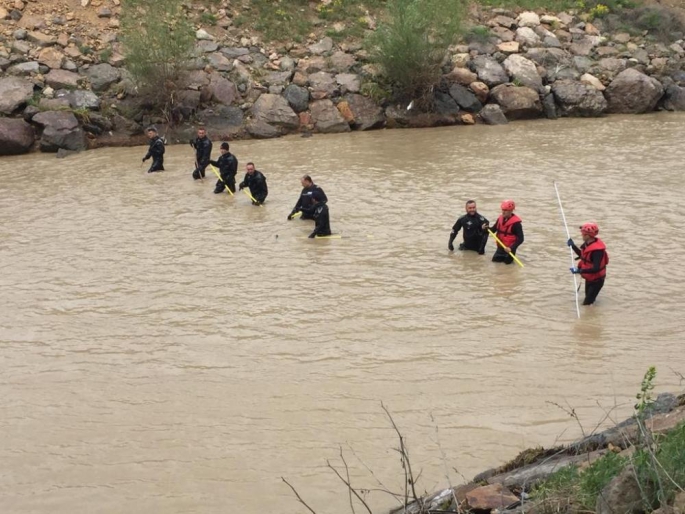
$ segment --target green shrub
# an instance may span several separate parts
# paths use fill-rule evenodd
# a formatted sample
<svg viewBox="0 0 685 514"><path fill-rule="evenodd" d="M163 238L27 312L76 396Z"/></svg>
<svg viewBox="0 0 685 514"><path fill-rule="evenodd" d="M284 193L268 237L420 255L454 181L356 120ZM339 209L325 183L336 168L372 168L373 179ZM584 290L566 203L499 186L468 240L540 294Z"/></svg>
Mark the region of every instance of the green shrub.
<svg viewBox="0 0 685 514"><path fill-rule="evenodd" d="M125 51L127 67L137 85L139 92L151 107L166 112L170 109L177 88L176 83L180 81L193 54L195 38L193 28L182 8L182 0L123 0L121 33Z"/></svg>
<svg viewBox="0 0 685 514"><path fill-rule="evenodd" d="M200 20L202 24L207 25L216 25L217 21L217 17L213 14L210 12L203 12L200 17Z"/></svg>
<svg viewBox="0 0 685 514"><path fill-rule="evenodd" d="M479 42L483 43L488 41L492 35L488 27L482 26L474 26L469 29L464 36L464 38L468 43L475 42Z"/></svg>
<svg viewBox="0 0 685 514"><path fill-rule="evenodd" d="M428 93L439 80L441 64L448 48L454 41L460 30L464 4L462 0L388 0L386 18L379 25L377 30L369 36L368 42L371 59L380 65L386 78L393 86L397 98L401 100L415 99L426 102L430 101Z"/></svg>

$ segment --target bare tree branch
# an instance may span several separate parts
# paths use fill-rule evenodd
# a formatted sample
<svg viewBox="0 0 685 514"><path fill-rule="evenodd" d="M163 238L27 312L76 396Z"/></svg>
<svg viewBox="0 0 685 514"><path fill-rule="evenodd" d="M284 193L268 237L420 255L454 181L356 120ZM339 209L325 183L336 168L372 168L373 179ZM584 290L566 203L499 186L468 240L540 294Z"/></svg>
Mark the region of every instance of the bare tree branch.
<svg viewBox="0 0 685 514"><path fill-rule="evenodd" d="M345 467L348 486L351 482L349 472L349 468L343 454L342 447L340 445L339 450L340 457ZM352 491L352 487L350 485L348 488L350 508L351 508L352 514L356 514L353 503Z"/></svg>
<svg viewBox="0 0 685 514"><path fill-rule="evenodd" d="M373 513L368 505L365 501L351 485L338 471L337 469L330 464L330 461L327 461L327 466L339 477L342 482L346 484L349 489L357 498L367 510L369 514L373 514Z"/></svg>
<svg viewBox="0 0 685 514"><path fill-rule="evenodd" d="M353 455L372 476L381 487L383 489L367 489L368 491L372 491L383 492L390 495L396 499L401 506L404 506L401 500L402 494L394 493L384 484L381 481L369 466L357 455L352 446L347 444L349 450L351 451Z"/></svg>
<svg viewBox="0 0 685 514"><path fill-rule="evenodd" d="M312 514L317 514L301 497L295 488L283 477L281 477L282 481L287 485L288 485L295 495L300 503L306 507Z"/></svg>
<svg viewBox="0 0 685 514"><path fill-rule="evenodd" d="M415 485L415 481L408 456L408 452L404 442L404 438L396 424L392 416L382 401L381 406L385 412L398 436L400 444L400 450L403 466L406 465L406 474L408 474L407 480L411 486L412 494L415 501L421 506L423 505L416 492Z"/></svg>

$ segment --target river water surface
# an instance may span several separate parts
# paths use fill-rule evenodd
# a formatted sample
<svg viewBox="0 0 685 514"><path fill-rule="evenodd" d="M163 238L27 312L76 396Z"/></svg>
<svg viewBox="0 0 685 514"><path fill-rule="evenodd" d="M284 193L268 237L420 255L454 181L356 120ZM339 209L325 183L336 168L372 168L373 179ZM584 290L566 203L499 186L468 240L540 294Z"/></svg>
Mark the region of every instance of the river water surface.
<svg viewBox="0 0 685 514"><path fill-rule="evenodd" d="M379 402L385 402L407 439L415 471L422 469L421 488L431 490L461 479L453 467L468 477L533 445L549 445L578 436L580 429L550 401L576 408L587 431L611 408L616 418L628 414L646 367L657 365L659 390L677 390L680 383L671 369L685 373L683 339L685 240L683 236L685 115L652 115L586 120L365 133L232 143L241 166L252 159L268 178L270 194L265 207L252 207L245 195L212 195L214 180L191 181L191 148L177 145L167 150L167 172L148 176L139 165L145 148L96 150L62 159L40 154L0 160L0 511L4 513L295 513L304 511L279 477L285 476L319 513L350 512L345 487L325 465L340 466L338 445L342 445L356 486L380 487L365 465L391 490L403 489L395 436ZM468 198L478 199L480 211L494 222L501 199L514 198L527 236L519 254L526 268L491 264L492 242L485 257L446 251L450 229ZM581 222L597 221L611 256L607 282L597 304L576 318L569 252L552 185L557 180L574 237ZM299 176L309 172L328 194L332 229L349 238L308 241L311 222L285 220L299 193ZM378 512L394 503L391 497L373 493L369 500Z"/></svg>

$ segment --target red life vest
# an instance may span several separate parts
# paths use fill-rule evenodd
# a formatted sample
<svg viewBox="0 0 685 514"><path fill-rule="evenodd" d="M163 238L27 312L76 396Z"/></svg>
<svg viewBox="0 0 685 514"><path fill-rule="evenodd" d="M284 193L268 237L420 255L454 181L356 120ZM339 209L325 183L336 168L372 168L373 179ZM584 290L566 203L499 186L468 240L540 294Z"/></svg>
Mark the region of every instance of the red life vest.
<svg viewBox="0 0 685 514"><path fill-rule="evenodd" d="M515 214L514 214L506 221L501 214L499 217L496 224L497 230L497 236L504 245L510 248L514 245L517 240L517 236L513 232L513 225L522 220Z"/></svg>
<svg viewBox="0 0 685 514"><path fill-rule="evenodd" d="M609 262L609 258L605 245L600 239L596 238L593 242L581 249L581 256L578 265L579 269L593 269L592 256L592 252L600 250L604 250L604 255L601 262L600 269L597 273L586 273L581 275L586 281L595 281L605 277L606 275L606 267Z"/></svg>

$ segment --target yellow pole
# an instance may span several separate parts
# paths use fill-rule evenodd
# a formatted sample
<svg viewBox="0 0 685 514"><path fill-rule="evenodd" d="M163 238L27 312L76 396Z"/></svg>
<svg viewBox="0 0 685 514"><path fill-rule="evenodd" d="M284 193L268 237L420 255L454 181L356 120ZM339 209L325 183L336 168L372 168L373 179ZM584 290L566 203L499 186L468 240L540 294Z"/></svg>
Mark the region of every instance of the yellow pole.
<svg viewBox="0 0 685 514"><path fill-rule="evenodd" d="M291 214L291 219L293 219L301 216L302 215L302 211L297 211L297 212L292 215Z"/></svg>
<svg viewBox="0 0 685 514"><path fill-rule="evenodd" d="M230 189L225 183L221 177L218 171L214 166L210 164L210 167L220 181L224 184L225 188L231 196L234 196Z"/></svg>
<svg viewBox="0 0 685 514"><path fill-rule="evenodd" d="M257 202L257 201L252 195L248 187L244 187L242 190L253 202L261 207L262 205L262 204Z"/></svg>
<svg viewBox="0 0 685 514"><path fill-rule="evenodd" d="M487 230L490 234L503 249L507 248L496 235L496 234L489 229ZM513 259L519 266L524 267L523 263L517 258L515 254L509 252L509 254Z"/></svg>

